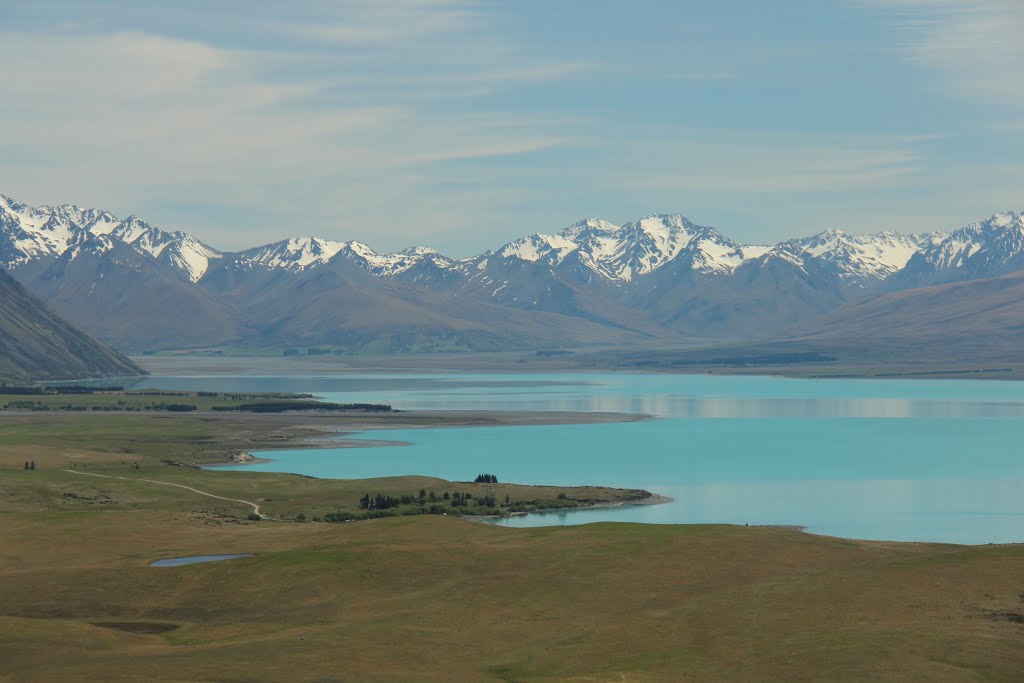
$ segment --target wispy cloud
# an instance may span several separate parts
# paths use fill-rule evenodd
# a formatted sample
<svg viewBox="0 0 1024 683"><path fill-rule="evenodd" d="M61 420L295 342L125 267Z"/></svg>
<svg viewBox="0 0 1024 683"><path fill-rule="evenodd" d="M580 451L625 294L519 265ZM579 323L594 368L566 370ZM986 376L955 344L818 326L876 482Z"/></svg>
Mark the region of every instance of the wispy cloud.
<svg viewBox="0 0 1024 683"><path fill-rule="evenodd" d="M149 204L191 203L265 207L261 224L241 233L237 226L189 225L212 242L230 248L281 237L281 222L295 222L297 205L302 225L289 225L287 232L317 232L342 237L368 215L389 215L389 224L376 229L377 237L396 246L406 239L400 219L416 213L414 204L422 200L427 169L440 163L526 155L567 143L566 123L553 117L421 107L420 89L443 98L430 78L396 92L379 90L386 78L348 82L310 57L289 63L286 74L273 72L267 53L137 32L0 34L0 63L16 66L5 75L5 87L15 94L0 111L0 167L5 191L32 201L73 201L142 211ZM452 83L495 82L558 76L566 71L555 64L546 74L483 59L477 72L461 66L446 77ZM396 210L396 197L404 197L405 211ZM439 220L420 214L424 222Z"/></svg>
<svg viewBox="0 0 1024 683"><path fill-rule="evenodd" d="M943 85L956 93L981 100L985 103L1024 109L1024 4L1018 0L860 0L862 4L888 11L896 20L900 33L900 47L913 63L936 71L943 76Z"/></svg>
<svg viewBox="0 0 1024 683"><path fill-rule="evenodd" d="M471 3L445 0L426 2L402 0L384 0L371 3L340 3L336 4L337 14L321 23L275 24L267 26L268 30L287 33L301 38L346 46L359 46L387 44L424 38L460 34L479 28L482 19Z"/></svg>
<svg viewBox="0 0 1024 683"><path fill-rule="evenodd" d="M899 45L890 53L876 49L887 42L874 21L866 37L839 15L876 16L832 3L815 3L814 12L744 0L724 9L713 3L646 3L639 9L604 2L519 3L478 0L312 0L254 5L246 0L167 4L114 0L38 0L4 6L0 37L5 102L0 109L0 190L34 203L70 201L143 214L164 226L189 228L215 245L231 249L300 232L363 239L387 249L424 241L460 252L488 248L524 230L553 229L589 213L624 221L644 212L704 208L710 221L745 202L776 211L758 218L755 229L791 237L790 217L816 201L832 217L836 200L856 207L864 221L901 210L894 194L918 193L917 215L969 199L971 213L988 197L997 209L1015 196L1004 171L968 149L979 126L958 110L951 116L917 117L919 89L888 79L884 69L897 59L921 66L944 91L976 99L986 119L987 149L998 162L1010 156L1002 140L1016 137L1024 98L1021 40L1024 7L1011 0L847 0L889 18ZM874 86L896 101L892 119L871 106ZM942 142L913 136L918 127L951 134ZM972 188L946 169L973 168ZM892 199L885 207L873 203L884 192Z"/></svg>
<svg viewBox="0 0 1024 683"><path fill-rule="evenodd" d="M763 193L785 193L796 196L827 192L860 192L916 182L921 169L921 146L934 138L923 136L905 136L794 134L783 135L754 131L716 130L681 131L655 149L642 146L642 154L634 154L624 168L631 172L613 174L619 191L660 192L675 190L681 194L704 193L754 194ZM618 158L630 154L628 150L615 148L608 153ZM642 176L634 172L638 167L644 170Z"/></svg>

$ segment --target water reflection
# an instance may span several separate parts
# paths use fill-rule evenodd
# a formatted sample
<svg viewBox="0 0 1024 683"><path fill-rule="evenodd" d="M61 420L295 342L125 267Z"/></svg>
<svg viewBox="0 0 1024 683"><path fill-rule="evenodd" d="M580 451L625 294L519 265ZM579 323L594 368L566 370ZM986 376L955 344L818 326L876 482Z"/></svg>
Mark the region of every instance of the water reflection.
<svg viewBox="0 0 1024 683"><path fill-rule="evenodd" d="M986 417L1024 417L1024 402L987 402L892 398L786 398L698 397L667 394L647 395L600 393L585 395L562 392L533 393L522 396L504 393L479 393L454 395L446 392L414 392L399 394L371 394L367 400L389 403L406 410L470 410L600 412L644 414L667 418L959 418ZM327 393L322 395L326 400L343 401L344 394Z"/></svg>
<svg viewBox="0 0 1024 683"><path fill-rule="evenodd" d="M502 374L498 373L338 373L329 375L292 377L269 375L152 376L135 380L133 387L245 392L264 391L311 392L329 400L344 402L353 400L389 403L404 409L465 410L591 411L643 413L665 417L695 418L748 417L890 417L895 418L1024 417L1024 382L961 380L806 380L759 376L649 375L619 373Z"/></svg>

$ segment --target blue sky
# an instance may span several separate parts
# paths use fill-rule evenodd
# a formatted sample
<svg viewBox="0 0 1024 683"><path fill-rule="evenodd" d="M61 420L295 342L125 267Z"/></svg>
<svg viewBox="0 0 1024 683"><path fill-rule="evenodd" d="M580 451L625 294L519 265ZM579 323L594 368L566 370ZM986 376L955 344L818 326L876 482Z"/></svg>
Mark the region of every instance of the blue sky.
<svg viewBox="0 0 1024 683"><path fill-rule="evenodd" d="M1024 209L1024 4L1016 0L722 0L718 2L595 1L307 0L275 4L181 0L164 8L123 0L38 0L0 4L0 60L4 93L0 116L0 191L34 204L69 202L137 214L165 228L184 229L223 249L240 248L299 234L364 241L383 251L425 242L457 257L492 248L530 231L553 232L585 216L621 223L652 213L678 212L743 242L766 243L838 226L852 232L948 230L1004 209Z"/></svg>

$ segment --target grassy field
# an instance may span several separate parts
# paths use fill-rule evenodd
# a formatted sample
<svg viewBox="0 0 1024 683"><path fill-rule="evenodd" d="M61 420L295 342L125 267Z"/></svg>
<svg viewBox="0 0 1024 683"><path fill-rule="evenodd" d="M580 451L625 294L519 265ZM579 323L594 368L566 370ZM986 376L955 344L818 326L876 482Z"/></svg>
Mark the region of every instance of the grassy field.
<svg viewBox="0 0 1024 683"><path fill-rule="evenodd" d="M284 474L198 469L193 463L224 462L230 454L244 450L280 447L294 436L316 431L305 424L318 418L310 416L241 416L205 415L44 413L10 415L1 423L0 472L24 472L16 487L6 476L0 478L0 510L15 512L31 501L53 510L102 507L106 509L142 509L158 501L166 509L185 511L200 509L219 515L247 516L251 506L189 495L181 496L175 488L152 483L156 481L191 487L212 495L256 502L265 516L278 520L357 519L361 517L406 514L493 515L524 509L550 509L639 500L649 495L646 491L600 487L556 487L471 483L478 473L466 472L466 482L451 482L429 477L412 476L359 480L327 480ZM367 510L359 504L362 497L379 495L395 499L398 504L385 510ZM468 497L464 505L456 505L456 494ZM23 470L26 461L37 466L30 473Z"/></svg>
<svg viewBox="0 0 1024 683"><path fill-rule="evenodd" d="M120 390L100 391L93 393L72 393L56 390L40 390L47 393L13 393L0 389L0 411L19 412L44 412L55 411L78 412L181 412L204 411L282 412L314 408L322 410L345 410L355 406L318 401L308 394L288 394L165 391L152 389L131 391ZM390 411L390 406L359 404L361 410L368 408L383 412Z"/></svg>
<svg viewBox="0 0 1024 683"><path fill-rule="evenodd" d="M236 447L236 440L273 439L284 423L211 421L192 415L33 414L0 419L0 681L378 681L411 680L528 681L827 680L1017 680L1024 667L1024 546L961 546L856 542L767 528L610 524L530 529L495 527L437 514L337 523L247 521L248 507L141 480L173 481L231 498L262 501L267 513L285 518L349 505L368 489L398 492L420 487L453 487L449 482L414 477L367 481L322 481L289 475L195 470L162 463ZM253 558L164 569L147 566L155 559L207 553L255 553ZM82 476L78 471L127 477L113 480ZM580 496L575 488L540 491ZM38 464L33 472L21 467L30 458ZM503 485L457 484L462 488Z"/></svg>

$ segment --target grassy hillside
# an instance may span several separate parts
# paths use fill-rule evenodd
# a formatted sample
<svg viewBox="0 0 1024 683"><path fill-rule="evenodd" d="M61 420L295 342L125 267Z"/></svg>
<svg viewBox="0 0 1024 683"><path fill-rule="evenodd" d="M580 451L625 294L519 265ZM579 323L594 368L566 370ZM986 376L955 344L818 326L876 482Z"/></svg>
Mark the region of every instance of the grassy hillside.
<svg viewBox="0 0 1024 683"><path fill-rule="evenodd" d="M0 271L0 382L20 383L35 381L146 374L139 367L102 343L80 331L48 310L43 303L29 293L5 272Z"/></svg>

